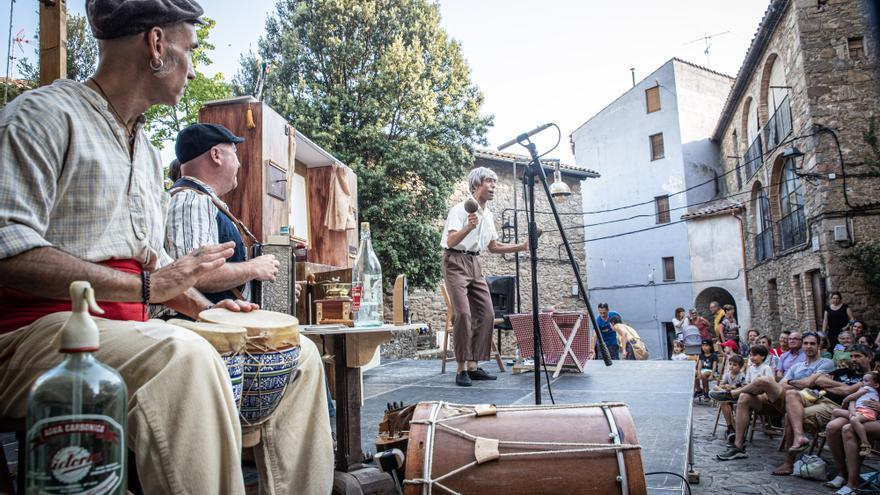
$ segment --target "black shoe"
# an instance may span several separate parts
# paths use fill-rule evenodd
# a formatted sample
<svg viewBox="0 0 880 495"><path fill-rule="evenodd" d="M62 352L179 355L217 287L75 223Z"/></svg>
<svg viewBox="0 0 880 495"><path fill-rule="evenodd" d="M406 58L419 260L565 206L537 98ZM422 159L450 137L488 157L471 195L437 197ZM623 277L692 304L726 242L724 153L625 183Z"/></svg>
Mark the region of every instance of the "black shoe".
<svg viewBox="0 0 880 495"><path fill-rule="evenodd" d="M472 382L467 371L457 372L455 382L457 386L468 387L472 386Z"/></svg>
<svg viewBox="0 0 880 495"><path fill-rule="evenodd" d="M744 458L748 457L744 448L738 448L735 446L729 448L726 452L716 455L717 460L725 461Z"/></svg>
<svg viewBox="0 0 880 495"><path fill-rule="evenodd" d="M734 429L728 428L726 435L727 445L728 447L733 446L735 446L735 439L736 433Z"/></svg>
<svg viewBox="0 0 880 495"><path fill-rule="evenodd" d="M489 374L481 368L476 368L478 369L472 371L468 371L467 374L471 380L497 380L497 376Z"/></svg>

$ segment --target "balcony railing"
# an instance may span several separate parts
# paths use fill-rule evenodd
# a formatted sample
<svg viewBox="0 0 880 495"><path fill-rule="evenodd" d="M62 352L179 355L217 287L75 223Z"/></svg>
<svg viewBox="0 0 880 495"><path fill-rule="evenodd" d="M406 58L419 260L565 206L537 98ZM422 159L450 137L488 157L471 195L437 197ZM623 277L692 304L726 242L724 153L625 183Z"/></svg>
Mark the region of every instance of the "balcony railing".
<svg viewBox="0 0 880 495"><path fill-rule="evenodd" d="M768 150L772 149L781 143L792 130L792 119L788 96L786 96L776 108L773 115L770 119L765 127L767 136L766 141Z"/></svg>
<svg viewBox="0 0 880 495"><path fill-rule="evenodd" d="M804 214L803 207L800 207L783 217L777 224L779 229L781 244L781 248L783 251L806 242L806 224Z"/></svg>
<svg viewBox="0 0 880 495"><path fill-rule="evenodd" d="M750 179L757 171L761 167L763 158L763 151L760 133L750 145L743 158L747 179Z"/></svg>
<svg viewBox="0 0 880 495"><path fill-rule="evenodd" d="M756 235L755 240L756 259L758 262L763 261L771 257L773 252L773 247L772 230L768 229Z"/></svg>

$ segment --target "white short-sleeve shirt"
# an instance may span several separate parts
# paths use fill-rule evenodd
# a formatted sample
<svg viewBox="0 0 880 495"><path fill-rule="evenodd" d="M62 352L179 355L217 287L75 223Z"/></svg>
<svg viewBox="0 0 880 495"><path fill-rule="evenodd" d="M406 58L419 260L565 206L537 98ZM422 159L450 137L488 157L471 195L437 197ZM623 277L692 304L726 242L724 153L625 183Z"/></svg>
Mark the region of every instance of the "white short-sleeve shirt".
<svg viewBox="0 0 880 495"><path fill-rule="evenodd" d="M486 249L490 242L498 238L494 222L494 216L486 204L475 213L479 217L479 222L476 228L468 233L466 237L457 245L451 246L447 245L448 236L450 231L460 231L467 224L468 214L464 207L464 200L451 208L447 217L446 223L442 234L441 247L449 249L476 252Z"/></svg>

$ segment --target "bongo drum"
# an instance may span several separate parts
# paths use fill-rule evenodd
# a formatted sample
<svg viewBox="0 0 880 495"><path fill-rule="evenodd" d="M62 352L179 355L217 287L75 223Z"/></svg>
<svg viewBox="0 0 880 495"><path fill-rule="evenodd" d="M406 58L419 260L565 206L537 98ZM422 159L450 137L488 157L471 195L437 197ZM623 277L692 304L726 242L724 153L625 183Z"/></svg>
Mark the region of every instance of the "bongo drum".
<svg viewBox="0 0 880 495"><path fill-rule="evenodd" d="M245 328L236 326L214 324L177 319L170 319L167 323L188 329L198 334L210 343L217 351L225 363L230 377L236 407L240 407L242 396L244 364L244 356L240 353L245 348L247 332Z"/></svg>
<svg viewBox="0 0 880 495"><path fill-rule="evenodd" d="M199 319L211 323L245 328L247 335L243 353L243 386L240 413L243 426L256 426L267 420L274 411L289 384L295 379L300 355L298 321L295 317L283 313L261 310L249 312L234 312L219 307L200 312Z"/></svg>
<svg viewBox="0 0 880 495"><path fill-rule="evenodd" d="M646 494L647 490L635 427L627 407L620 403L543 406L458 405L441 402L422 402L417 405L410 426L410 436L406 456L406 478L404 485L406 495L440 493L449 494L498 493L507 495L543 493L616 494Z"/></svg>

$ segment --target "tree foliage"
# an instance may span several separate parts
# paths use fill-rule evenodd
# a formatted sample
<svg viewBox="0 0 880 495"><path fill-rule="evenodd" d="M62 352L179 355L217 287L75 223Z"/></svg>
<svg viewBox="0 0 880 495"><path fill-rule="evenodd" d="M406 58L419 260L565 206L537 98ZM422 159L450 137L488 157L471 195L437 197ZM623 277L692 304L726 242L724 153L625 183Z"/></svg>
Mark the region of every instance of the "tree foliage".
<svg viewBox="0 0 880 495"><path fill-rule="evenodd" d="M83 15L72 14L67 17L66 27L67 31L67 40L66 44L67 52L67 79L83 81L92 75L96 70L98 58L98 48L97 43L91 32L87 18ZM39 83L39 63L32 63L27 59L20 59L18 63L18 71L22 74L22 78L30 82L32 87L37 87ZM39 61L39 52L37 48L36 54Z"/></svg>
<svg viewBox="0 0 880 495"><path fill-rule="evenodd" d="M370 222L374 245L387 279L405 272L413 285L433 288L440 278L439 233L435 223L446 214L446 201L456 181L460 180L473 162L472 145L482 142L491 118L479 114L484 97L470 79L470 71L458 44L441 29L438 6L425 0L280 0L266 24L266 35L260 38L258 52L244 55L235 81L237 93L247 93L253 89L261 60L271 65L264 92L267 102L305 134L353 168L358 176L360 220Z"/></svg>
<svg viewBox="0 0 880 495"><path fill-rule="evenodd" d="M850 267L859 271L863 274L865 281L875 289L880 289L880 242L861 242L851 249L852 250L844 255L844 259Z"/></svg>
<svg viewBox="0 0 880 495"><path fill-rule="evenodd" d="M213 63L207 53L216 48L207 41L211 30L217 24L213 19L204 18L206 24L197 26L197 36L200 46L193 52L193 63L195 78L188 83L181 99L176 106L158 105L152 107L145 113L146 121L145 127L151 137L151 141L156 147L161 147L163 142L175 140L180 130L198 121L198 111L206 101L227 98L232 95L232 87L229 83L225 82L222 74L218 73L211 77L198 70Z"/></svg>

